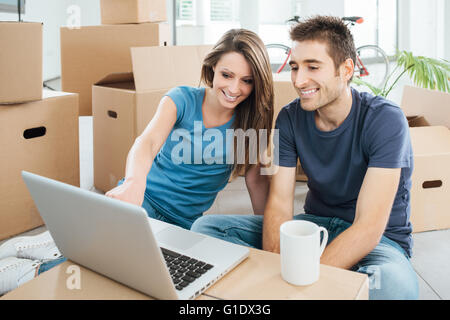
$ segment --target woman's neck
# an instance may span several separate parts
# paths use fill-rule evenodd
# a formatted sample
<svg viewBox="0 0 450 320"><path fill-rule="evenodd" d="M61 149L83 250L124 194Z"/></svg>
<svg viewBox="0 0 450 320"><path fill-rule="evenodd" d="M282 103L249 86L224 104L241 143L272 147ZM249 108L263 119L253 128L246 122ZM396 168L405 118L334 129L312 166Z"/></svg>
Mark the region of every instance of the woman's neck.
<svg viewBox="0 0 450 320"><path fill-rule="evenodd" d="M222 125L228 122L232 117L234 113L234 109L228 109L221 106L215 93L212 88L207 87L205 90L205 94L202 105L202 112L204 125L206 128L217 127Z"/></svg>

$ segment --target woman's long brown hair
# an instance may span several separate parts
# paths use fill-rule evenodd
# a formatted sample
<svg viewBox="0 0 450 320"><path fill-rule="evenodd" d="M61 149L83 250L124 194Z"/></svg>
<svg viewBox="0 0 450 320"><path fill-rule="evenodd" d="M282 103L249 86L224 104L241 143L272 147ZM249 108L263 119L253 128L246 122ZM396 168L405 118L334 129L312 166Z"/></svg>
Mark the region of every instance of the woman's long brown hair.
<svg viewBox="0 0 450 320"><path fill-rule="evenodd" d="M225 54L231 52L241 53L249 64L252 71L254 87L250 96L238 105L235 110L235 119L233 125L233 129L241 129L245 132L248 129L255 129L257 133L258 148L261 146L259 133L261 129L267 129L267 136L265 144L266 148L269 146L269 141L271 133L273 118L273 106L274 100L272 72L268 55L264 44L257 34L251 31L244 29L233 29L226 32L214 46L211 52L207 54L203 62L201 73L201 81L211 88L213 84L214 73L213 69L224 53ZM249 148L248 141L246 141L245 158L245 164L237 163L236 158L237 156L235 151L235 162L232 177L246 173L252 165L249 162ZM260 156L265 150L259 150L258 155L258 163L261 162ZM236 151L236 137L233 143Z"/></svg>

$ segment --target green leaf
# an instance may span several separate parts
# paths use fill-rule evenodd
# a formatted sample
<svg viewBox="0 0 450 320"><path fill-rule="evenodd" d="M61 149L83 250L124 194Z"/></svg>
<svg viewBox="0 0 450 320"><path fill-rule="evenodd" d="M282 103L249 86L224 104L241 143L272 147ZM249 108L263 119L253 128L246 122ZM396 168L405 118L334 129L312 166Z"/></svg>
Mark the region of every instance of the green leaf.
<svg viewBox="0 0 450 320"><path fill-rule="evenodd" d="M437 89L446 92L450 92L450 86L449 82L450 76L450 64L447 60L441 59L437 59L421 56L414 56L411 52L403 51L397 52L397 65L401 67L405 71L407 71L408 75L413 81L415 85L425 88L432 89Z"/></svg>
<svg viewBox="0 0 450 320"><path fill-rule="evenodd" d="M382 89L376 87L362 80L361 79L361 78L354 76L352 82L359 86L365 86L371 90L374 95L378 95L383 96L382 91Z"/></svg>
<svg viewBox="0 0 450 320"><path fill-rule="evenodd" d="M383 88L377 88L355 76L352 83L369 88L373 94L385 97L393 90L402 76L407 73L415 85L428 89L437 90L450 93L450 61L421 56L414 56L412 52L404 51L397 51L396 56L396 67L389 74ZM388 84L394 77L395 80ZM395 74L400 70L399 75Z"/></svg>

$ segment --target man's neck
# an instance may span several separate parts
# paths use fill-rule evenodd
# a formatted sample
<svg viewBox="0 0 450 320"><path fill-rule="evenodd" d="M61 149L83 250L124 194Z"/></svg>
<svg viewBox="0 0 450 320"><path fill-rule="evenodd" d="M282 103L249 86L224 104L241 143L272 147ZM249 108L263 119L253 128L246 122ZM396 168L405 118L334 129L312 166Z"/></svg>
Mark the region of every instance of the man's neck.
<svg viewBox="0 0 450 320"><path fill-rule="evenodd" d="M344 121L350 113L352 105L352 95L351 88L348 86L338 98L329 104L320 108L315 111L315 120L316 126L319 130L324 131L330 131L334 130L340 126Z"/></svg>

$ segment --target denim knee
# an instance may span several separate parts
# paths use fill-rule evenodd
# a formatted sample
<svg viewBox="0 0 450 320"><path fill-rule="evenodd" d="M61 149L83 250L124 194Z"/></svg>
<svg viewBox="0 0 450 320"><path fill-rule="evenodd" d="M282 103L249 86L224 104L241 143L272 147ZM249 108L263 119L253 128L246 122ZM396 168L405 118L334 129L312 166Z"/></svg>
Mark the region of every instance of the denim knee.
<svg viewBox="0 0 450 320"><path fill-rule="evenodd" d="M390 263L382 265L372 265L363 267L357 270L359 272L366 273L369 277L369 300L414 300L418 299L418 288L417 277L414 271L406 270L400 268L394 264Z"/></svg>
<svg viewBox="0 0 450 320"><path fill-rule="evenodd" d="M196 220L191 227L191 231L192 231L204 234L240 245L248 246L261 249L262 245L262 216L246 215L206 215Z"/></svg>
<svg viewBox="0 0 450 320"><path fill-rule="evenodd" d="M190 230L199 233L210 235L214 234L219 231L217 227L219 224L218 217L220 221L220 216L206 215L204 215L193 222Z"/></svg>
<svg viewBox="0 0 450 320"><path fill-rule="evenodd" d="M404 253L397 248L382 242L367 256L356 265L355 271L367 274L369 277L369 299L374 300L413 300L418 299L419 292L417 276L409 260Z"/></svg>

